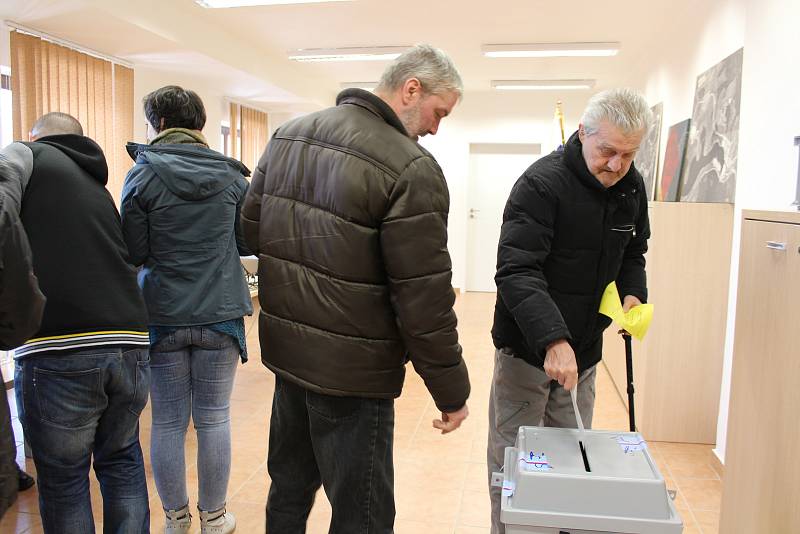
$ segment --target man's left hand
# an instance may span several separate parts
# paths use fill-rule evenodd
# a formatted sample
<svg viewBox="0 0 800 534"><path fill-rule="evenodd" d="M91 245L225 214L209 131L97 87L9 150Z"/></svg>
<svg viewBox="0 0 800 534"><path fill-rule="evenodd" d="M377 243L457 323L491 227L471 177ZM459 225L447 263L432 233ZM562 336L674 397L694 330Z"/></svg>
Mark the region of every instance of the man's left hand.
<svg viewBox="0 0 800 534"><path fill-rule="evenodd" d="M623 300L623 312L627 313L630 309L643 303L635 296L631 295L626 295Z"/></svg>

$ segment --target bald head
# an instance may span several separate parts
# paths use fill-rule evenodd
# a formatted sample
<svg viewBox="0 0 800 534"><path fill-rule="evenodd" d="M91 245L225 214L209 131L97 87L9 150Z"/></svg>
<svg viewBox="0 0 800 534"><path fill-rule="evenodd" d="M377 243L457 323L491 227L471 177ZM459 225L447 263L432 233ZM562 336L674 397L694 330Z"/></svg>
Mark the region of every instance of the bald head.
<svg viewBox="0 0 800 534"><path fill-rule="evenodd" d="M52 135L62 135L66 134L83 135L83 130L78 120L68 114L59 112L51 112L40 117L34 124L30 132L30 140L35 141L41 138Z"/></svg>

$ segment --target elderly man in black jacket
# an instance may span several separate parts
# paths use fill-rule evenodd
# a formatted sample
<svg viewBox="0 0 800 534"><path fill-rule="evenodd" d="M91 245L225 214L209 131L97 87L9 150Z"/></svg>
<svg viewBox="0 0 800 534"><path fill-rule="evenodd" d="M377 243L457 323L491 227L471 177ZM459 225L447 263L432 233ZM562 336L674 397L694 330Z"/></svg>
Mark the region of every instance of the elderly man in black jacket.
<svg viewBox="0 0 800 534"><path fill-rule="evenodd" d="M356 88L342 91L335 106L279 127L259 162L241 215L248 247L259 256L260 339L263 363L277 375L270 430L268 466L272 481L267 506L267 531L285 534L303 533L316 491L322 483L332 506L331 533L392 533L395 512L393 490L393 399L401 394L407 360L411 362L424 381L443 417L432 424L444 433L457 429L467 415L468 377L458 341L447 239L448 188L437 162L415 140L420 136L436 133L440 120L449 114L461 95L461 79L449 58L442 51L422 44L407 51L386 69L374 94Z"/></svg>
<svg viewBox="0 0 800 534"><path fill-rule="evenodd" d="M519 425L576 427L569 391L577 387L577 401L584 424L591 427L594 399L595 367L602 357L602 334L611 321L598 313L602 295L609 282L616 281L626 310L647 300L644 256L650 234L645 187L632 162L652 119L646 102L639 94L627 89L615 89L596 94L589 102L577 130L563 148L533 163L515 184L505 208L498 251L496 282L498 289L492 334L496 352L489 410L488 463L489 476L503 465L504 447L513 445ZM500 489L490 486L493 534L505 532L500 519Z"/></svg>

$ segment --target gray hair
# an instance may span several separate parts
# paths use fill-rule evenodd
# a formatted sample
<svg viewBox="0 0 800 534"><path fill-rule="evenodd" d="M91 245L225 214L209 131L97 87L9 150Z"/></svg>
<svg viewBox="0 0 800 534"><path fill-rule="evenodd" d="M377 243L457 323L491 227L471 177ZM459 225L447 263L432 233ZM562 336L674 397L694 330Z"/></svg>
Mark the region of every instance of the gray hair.
<svg viewBox="0 0 800 534"><path fill-rule="evenodd" d="M452 92L458 93L459 97L463 94L463 82L453 62L447 54L439 49L427 44L419 44L404 52L384 70L375 92L382 92L391 93L400 89L408 79L415 78L419 80L424 92L431 94L438 94Z"/></svg>
<svg viewBox="0 0 800 534"><path fill-rule="evenodd" d="M83 135L83 129L79 121L69 114L58 112L52 112L44 115L37 120L32 127L30 133L33 138L37 139L52 135L70 134L79 135Z"/></svg>
<svg viewBox="0 0 800 534"><path fill-rule="evenodd" d="M644 97L634 90L627 88L616 88L600 92L591 97L584 111L581 122L587 135L595 134L601 121L606 120L626 135L641 133L646 134L653 120L653 116Z"/></svg>

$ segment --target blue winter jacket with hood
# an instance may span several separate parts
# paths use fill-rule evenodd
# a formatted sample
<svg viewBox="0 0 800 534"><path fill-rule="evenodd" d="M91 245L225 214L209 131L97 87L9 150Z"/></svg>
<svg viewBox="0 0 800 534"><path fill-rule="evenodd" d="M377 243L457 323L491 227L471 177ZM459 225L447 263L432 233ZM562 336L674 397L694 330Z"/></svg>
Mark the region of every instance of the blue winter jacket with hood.
<svg viewBox="0 0 800 534"><path fill-rule="evenodd" d="M191 326L222 322L252 314L252 304L239 256L250 254L241 235L239 221L240 209L248 187L249 170L240 162L198 144L163 144L147 145L128 143L127 150L136 163L128 173L122 190L121 213L123 232L132 263L143 266L138 276L149 314L148 324L152 326Z"/></svg>

